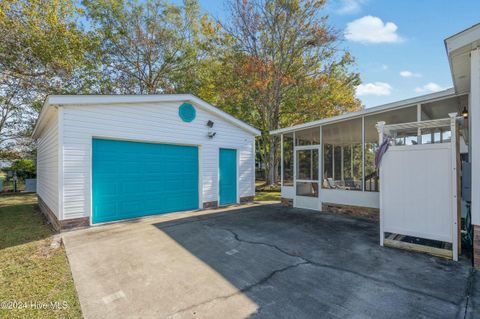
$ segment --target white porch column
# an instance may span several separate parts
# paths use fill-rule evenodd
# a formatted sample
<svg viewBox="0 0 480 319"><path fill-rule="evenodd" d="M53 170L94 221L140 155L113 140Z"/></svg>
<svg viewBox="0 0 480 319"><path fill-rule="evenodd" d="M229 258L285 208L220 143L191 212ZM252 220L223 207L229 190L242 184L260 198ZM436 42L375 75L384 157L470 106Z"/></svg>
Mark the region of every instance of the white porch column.
<svg viewBox="0 0 480 319"><path fill-rule="evenodd" d="M379 211L380 233L380 245L384 247L384 236L383 217L383 208L382 191L381 191L383 183L382 182L383 178L383 174L381 168L379 171L380 178L381 184L380 182L379 197ZM384 140L385 128L384 128L386 123L385 121L381 121L376 124L376 126L379 136L379 140L378 145L381 146Z"/></svg>
<svg viewBox="0 0 480 319"><path fill-rule="evenodd" d="M281 170L281 187L283 187L284 175L284 134L281 134L281 164L280 162Z"/></svg>
<svg viewBox="0 0 480 319"><path fill-rule="evenodd" d="M477 48L471 51L471 74L470 101L469 110L470 148L471 152L470 156L471 170L471 195L472 199L471 208L472 223L474 228L474 264L476 267L480 267L480 48Z"/></svg>

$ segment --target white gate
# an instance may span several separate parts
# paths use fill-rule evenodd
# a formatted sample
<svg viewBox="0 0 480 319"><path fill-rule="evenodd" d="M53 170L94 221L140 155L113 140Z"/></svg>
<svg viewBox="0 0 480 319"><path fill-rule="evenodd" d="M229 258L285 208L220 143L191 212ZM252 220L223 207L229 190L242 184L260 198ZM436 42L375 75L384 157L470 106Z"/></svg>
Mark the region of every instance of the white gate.
<svg viewBox="0 0 480 319"><path fill-rule="evenodd" d="M388 136L393 143L382 158L380 169L380 245L384 245L385 233L396 234L452 243L451 256L456 261L458 257L458 233L459 219L457 211L457 158L455 114L449 119L402 124L396 125L386 125L382 122L378 123L381 143L384 136ZM438 127L446 127L450 129L450 138L446 141L441 141L441 135L437 144L434 140L433 135L428 139L429 144L422 144L422 139L426 135L422 132L444 132ZM400 144L405 144L407 134L397 134L408 130L417 134L410 134L412 145L396 145L400 140Z"/></svg>

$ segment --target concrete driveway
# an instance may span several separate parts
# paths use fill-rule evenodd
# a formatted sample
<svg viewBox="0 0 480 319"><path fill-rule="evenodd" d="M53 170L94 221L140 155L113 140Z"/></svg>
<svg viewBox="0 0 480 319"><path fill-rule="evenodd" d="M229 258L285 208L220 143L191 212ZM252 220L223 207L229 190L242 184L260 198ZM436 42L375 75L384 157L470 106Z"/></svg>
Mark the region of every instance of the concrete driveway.
<svg viewBox="0 0 480 319"><path fill-rule="evenodd" d="M178 213L64 233L64 241L84 316L90 318L360 318L480 318L480 276L464 262L455 263L439 258L378 246L378 225L373 221L272 205L264 205L211 211Z"/></svg>

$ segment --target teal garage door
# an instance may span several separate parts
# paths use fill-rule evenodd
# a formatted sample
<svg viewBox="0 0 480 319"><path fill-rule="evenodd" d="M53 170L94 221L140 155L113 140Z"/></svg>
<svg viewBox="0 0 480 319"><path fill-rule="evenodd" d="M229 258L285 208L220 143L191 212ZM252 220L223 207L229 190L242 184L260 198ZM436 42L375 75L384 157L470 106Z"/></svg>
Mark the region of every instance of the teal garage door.
<svg viewBox="0 0 480 319"><path fill-rule="evenodd" d="M199 200L198 193L198 147L187 146L132 142L100 139L92 139L92 223L98 223L177 211L197 209Z"/></svg>
<svg viewBox="0 0 480 319"><path fill-rule="evenodd" d="M237 202L237 155L236 150L232 149L220 149L219 158L219 187L220 205L225 205L232 204Z"/></svg>

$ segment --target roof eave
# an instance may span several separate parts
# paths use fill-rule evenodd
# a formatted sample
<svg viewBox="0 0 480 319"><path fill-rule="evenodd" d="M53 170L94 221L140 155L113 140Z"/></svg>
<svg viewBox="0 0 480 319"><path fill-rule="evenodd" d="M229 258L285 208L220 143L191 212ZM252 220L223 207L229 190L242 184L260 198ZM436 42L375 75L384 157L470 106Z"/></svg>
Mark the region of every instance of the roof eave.
<svg viewBox="0 0 480 319"><path fill-rule="evenodd" d="M424 95L412 98L390 103L369 108L360 111L342 114L340 115L297 125L280 129L270 131L269 135L275 135L292 132L297 130L306 129L317 126L345 120L365 115L373 114L410 106L421 103L427 103L435 100L452 97L456 95L453 87L445 90Z"/></svg>
<svg viewBox="0 0 480 319"><path fill-rule="evenodd" d="M447 54L447 58L449 65L450 73L452 80L454 90L455 90L456 93L458 90L457 84L455 80L453 68L452 59L451 55L449 53L448 42L448 38L444 40L445 49Z"/></svg>
<svg viewBox="0 0 480 319"><path fill-rule="evenodd" d="M477 42L476 46L480 45L478 42L480 38L480 23L474 25L469 28L455 34L445 39L444 42L446 52L452 79L452 82L454 86L455 92L460 93L460 90L457 83L455 76L455 72L453 64L452 57L462 51L469 46L471 46Z"/></svg>
<svg viewBox="0 0 480 319"><path fill-rule="evenodd" d="M32 139L35 139L39 136L37 136L40 129L40 125L44 122L44 118L46 117L48 107L50 104L49 100L50 98L51 97L47 96L42 106L42 108L38 117L33 131L31 135Z"/></svg>

